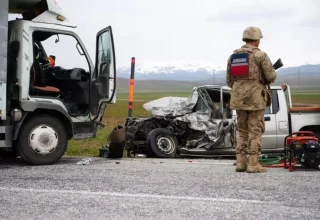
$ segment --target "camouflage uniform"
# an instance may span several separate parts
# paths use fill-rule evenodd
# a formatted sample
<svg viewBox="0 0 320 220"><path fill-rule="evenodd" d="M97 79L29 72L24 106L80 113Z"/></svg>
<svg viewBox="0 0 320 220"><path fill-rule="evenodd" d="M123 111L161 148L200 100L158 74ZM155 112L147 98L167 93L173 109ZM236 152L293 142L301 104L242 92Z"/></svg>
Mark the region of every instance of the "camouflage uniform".
<svg viewBox="0 0 320 220"><path fill-rule="evenodd" d="M237 120L238 130L236 154L237 154L237 171L258 172L266 172L266 169L261 167L258 161L259 154L261 151L261 137L265 130L264 113L266 107L267 99L271 97L270 91L267 89L267 85L274 82L276 78L276 73L268 56L265 52L261 51L258 47L247 44L236 50L229 58L227 66L226 81L227 85L232 89L231 102L230 100L231 108L237 112ZM252 40L259 40L263 37L260 29L253 27L248 27L243 34L243 41ZM247 167L247 154L249 154L249 162Z"/></svg>

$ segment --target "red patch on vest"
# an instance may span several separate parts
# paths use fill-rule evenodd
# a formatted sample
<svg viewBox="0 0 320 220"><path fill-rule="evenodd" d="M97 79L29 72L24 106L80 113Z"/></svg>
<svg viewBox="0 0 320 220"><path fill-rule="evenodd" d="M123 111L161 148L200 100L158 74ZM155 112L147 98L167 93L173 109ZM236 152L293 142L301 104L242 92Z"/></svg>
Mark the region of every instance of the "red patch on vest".
<svg viewBox="0 0 320 220"><path fill-rule="evenodd" d="M248 77L249 75L249 55L246 53L240 53L238 54L233 54L231 57L231 76L234 77Z"/></svg>

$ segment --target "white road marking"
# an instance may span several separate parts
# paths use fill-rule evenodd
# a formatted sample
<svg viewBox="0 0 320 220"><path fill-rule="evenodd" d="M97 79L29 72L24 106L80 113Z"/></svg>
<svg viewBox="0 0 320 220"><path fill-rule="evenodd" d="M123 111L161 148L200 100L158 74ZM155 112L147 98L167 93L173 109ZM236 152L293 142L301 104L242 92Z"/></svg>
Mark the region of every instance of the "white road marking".
<svg viewBox="0 0 320 220"><path fill-rule="evenodd" d="M164 164L170 163L171 164L179 164L183 163L184 164L189 163L189 164L208 165L231 165L233 166L235 161L237 160L232 160L229 162L214 162L213 163L214 159L208 159L208 161L201 161L197 159L181 160L179 158L177 159L163 159L165 160L158 159L154 160L156 159L140 158L127 158L124 160L122 160L122 162L131 161L137 161L150 163L157 164L159 163Z"/></svg>
<svg viewBox="0 0 320 220"><path fill-rule="evenodd" d="M154 199L171 200L180 200L203 201L217 202L234 203L245 203L269 205L279 206L285 206L285 203L283 203L272 201L250 200L244 199L222 198L201 197L187 196L170 196L166 195L148 194L134 194L114 192L99 191L95 191L71 190L37 189L18 188L10 187L11 188L5 187L0 187L0 191L20 192L43 193L49 193L57 195L58 194L69 194L78 195L95 196L122 197L129 198L127 197L134 198Z"/></svg>

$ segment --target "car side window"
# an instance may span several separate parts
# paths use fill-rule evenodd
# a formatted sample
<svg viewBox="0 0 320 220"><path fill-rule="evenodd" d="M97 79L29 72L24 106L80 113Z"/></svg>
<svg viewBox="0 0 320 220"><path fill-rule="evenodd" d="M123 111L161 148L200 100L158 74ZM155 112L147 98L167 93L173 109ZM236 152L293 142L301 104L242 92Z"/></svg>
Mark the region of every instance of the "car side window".
<svg viewBox="0 0 320 220"><path fill-rule="evenodd" d="M279 102L277 92L277 90L272 90L272 104L271 106L267 106L265 109L265 114L277 114L279 110L280 106L279 108Z"/></svg>
<svg viewBox="0 0 320 220"><path fill-rule="evenodd" d="M278 96L277 90L272 90L272 113L274 114L278 113L278 112L280 109L279 101Z"/></svg>

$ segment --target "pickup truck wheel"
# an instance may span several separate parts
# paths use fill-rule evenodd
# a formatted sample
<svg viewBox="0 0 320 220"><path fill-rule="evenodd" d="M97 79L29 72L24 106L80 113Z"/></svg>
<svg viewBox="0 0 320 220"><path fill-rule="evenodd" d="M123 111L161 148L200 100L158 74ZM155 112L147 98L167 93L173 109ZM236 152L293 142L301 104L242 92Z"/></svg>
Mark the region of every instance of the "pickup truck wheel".
<svg viewBox="0 0 320 220"><path fill-rule="evenodd" d="M175 136L169 130L162 128L156 128L148 134L147 139L147 147L151 149L155 155L155 156L163 158L171 158L176 156L178 146L178 142Z"/></svg>
<svg viewBox="0 0 320 220"><path fill-rule="evenodd" d="M17 150L22 159L31 164L36 165L49 165L54 163L60 159L63 155L67 147L68 140L66 128L63 125L60 120L48 115L42 115L33 118L27 121L22 128L19 137L17 144Z"/></svg>

